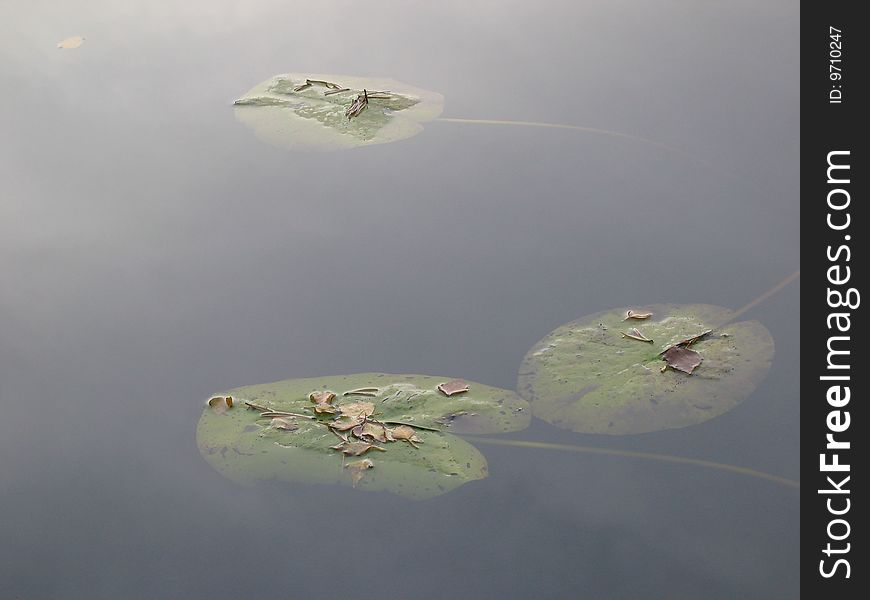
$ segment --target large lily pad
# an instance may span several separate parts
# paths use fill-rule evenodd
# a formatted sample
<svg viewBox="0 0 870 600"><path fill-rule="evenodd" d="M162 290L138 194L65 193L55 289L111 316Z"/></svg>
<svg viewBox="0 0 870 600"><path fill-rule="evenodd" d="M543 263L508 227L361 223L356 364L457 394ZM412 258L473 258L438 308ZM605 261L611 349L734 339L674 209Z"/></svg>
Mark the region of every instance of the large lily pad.
<svg viewBox="0 0 870 600"><path fill-rule="evenodd" d="M518 392L531 403L534 415L557 426L579 432L623 435L694 425L731 410L747 397L768 372L774 352L774 342L766 328L756 321L742 321L714 329L729 320L731 310L717 306L697 304L621 308L586 316L557 328L534 346L523 360L518 379ZM710 333L691 344L691 350L700 354L701 364L690 374L666 367L661 354L671 347L711 329ZM625 320L629 309L641 314L653 312L649 318ZM634 335L633 328L653 342L646 342Z"/></svg>
<svg viewBox="0 0 870 600"><path fill-rule="evenodd" d="M476 448L450 432L489 433L519 430L529 425L530 416L527 403L512 392L469 381L469 392L448 396L437 390L437 386L452 379L418 375L394 375L377 373L297 379L244 387L222 392L220 397L233 397L233 407L225 411L206 405L198 426L197 440L201 453L213 467L235 482L248 483L265 480L346 485L368 490L382 490L412 498L428 498L451 490L466 482L487 477L487 462ZM373 418L389 427L400 427L399 422L414 426L414 441L408 444L406 432L391 443L373 443L386 451L365 453L365 458L373 463L373 468L358 469L352 466L357 459L345 459L340 451L331 447L341 445L337 435L347 435L354 444L350 430L332 432L326 424L334 421L344 411L351 414L369 414L373 405L375 413ZM248 408L246 402L261 408L315 417L311 419L301 417L261 417L261 411ZM329 404L335 408L335 413L316 413L313 408L326 405L323 394L310 394L328 389L338 394ZM353 389L361 392L343 395ZM215 402L222 409L226 403ZM287 428L288 421L297 427Z"/></svg>
<svg viewBox="0 0 870 600"><path fill-rule="evenodd" d="M421 123L437 118L441 114L444 96L390 79L306 73L291 73L276 76L260 83L235 102L235 114L240 121L253 128L258 137L276 145L296 150L322 151L385 143L411 137L423 130ZM372 97L366 109L350 120L346 115L347 109L363 90L374 92L390 92L384 97ZM317 84L305 87L308 80L332 83L347 91L335 93L336 89Z"/></svg>

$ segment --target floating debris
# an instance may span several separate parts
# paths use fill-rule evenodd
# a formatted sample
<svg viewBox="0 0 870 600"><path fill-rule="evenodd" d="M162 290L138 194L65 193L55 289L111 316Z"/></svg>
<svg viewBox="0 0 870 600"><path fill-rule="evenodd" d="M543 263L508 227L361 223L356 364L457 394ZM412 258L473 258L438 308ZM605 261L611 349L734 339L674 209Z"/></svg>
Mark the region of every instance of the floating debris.
<svg viewBox="0 0 870 600"><path fill-rule="evenodd" d="M355 488L362 478L365 472L366 471L374 467L373 461L369 459L362 459L362 460L351 462L343 467L351 473L352 481L352 486Z"/></svg>
<svg viewBox="0 0 870 600"><path fill-rule="evenodd" d="M57 42L57 49L74 49L80 47L85 39L85 37L81 36L72 36Z"/></svg>

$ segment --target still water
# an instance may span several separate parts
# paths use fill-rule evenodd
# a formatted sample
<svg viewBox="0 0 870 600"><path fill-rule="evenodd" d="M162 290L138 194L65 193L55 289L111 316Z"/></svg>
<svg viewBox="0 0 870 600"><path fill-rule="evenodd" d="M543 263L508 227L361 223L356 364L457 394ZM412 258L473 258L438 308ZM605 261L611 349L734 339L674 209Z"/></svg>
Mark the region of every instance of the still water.
<svg viewBox="0 0 870 600"><path fill-rule="evenodd" d="M449 374L512 390L523 354L554 326L614 306L701 302L738 308L798 268L798 2L596 2L316 2L54 2L0 2L0 410L0 598L318 597L503 598L795 598L798 594L798 492L791 487L718 470L630 458L503 446L482 446L492 475L423 503L336 487L237 486L210 468L197 451L194 434L204 399L217 390L286 378L367 371ZM629 133L669 145L673 150L624 138L556 129L431 122L420 135L400 142L334 153L298 154L265 144L233 118L232 100L275 73L306 71L390 77L445 94L445 117L563 123ZM528 430L500 437L693 457L798 479L799 288L794 283L747 314L769 328L778 346L771 372L753 394L733 411L695 427L622 437L575 434L535 420ZM78 49L58 50L55 42L72 35L86 36Z"/></svg>

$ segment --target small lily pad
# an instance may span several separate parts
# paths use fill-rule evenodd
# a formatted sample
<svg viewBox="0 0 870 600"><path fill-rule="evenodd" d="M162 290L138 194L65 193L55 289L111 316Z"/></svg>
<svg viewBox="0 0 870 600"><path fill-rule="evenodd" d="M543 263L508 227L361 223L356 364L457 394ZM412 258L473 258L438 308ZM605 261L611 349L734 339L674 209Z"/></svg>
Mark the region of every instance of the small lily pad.
<svg viewBox="0 0 870 600"><path fill-rule="evenodd" d="M654 431L697 424L733 409L751 393L769 370L774 352L774 342L766 328L756 321L744 321L716 327L729 321L730 309L697 303L693 305L660 305L631 310L654 314L643 320L643 336L654 343L639 343L636 336L626 336L624 330L627 308L615 309L587 316L558 327L532 348L523 360L518 381L518 392L530 402L534 415L557 426L579 432L621 435ZM685 345L691 345L691 350L673 355L677 365L663 371L663 354L674 346L686 351Z"/></svg>
<svg viewBox="0 0 870 600"><path fill-rule="evenodd" d="M293 150L323 151L386 143L410 137L423 130L421 123L437 118L443 109L443 96L390 79L303 73L290 73L273 77L257 85L235 102L236 118L254 129L257 136L270 143ZM358 98L366 93L365 102L361 103Z"/></svg>
<svg viewBox="0 0 870 600"><path fill-rule="evenodd" d="M444 493L469 481L487 477L487 462L476 448L450 432L495 433L524 429L530 422L528 404L513 392L471 382L469 392L447 398L436 386L450 378L425 376L366 373L351 375L290 380L238 388L215 397L234 396L237 400L236 408L218 413L210 407L203 411L197 430L197 442L202 454L213 467L232 480L244 483L266 480L353 485L355 479L344 466L341 455L371 457L374 449L381 449L374 458L376 467L355 480L356 487L365 490L382 490L413 498L425 498ZM270 424L275 415L311 415L313 419L299 418L289 421L296 429L280 429ZM331 403L337 414L321 414L314 411L328 389L338 394ZM365 401L356 394L343 395L350 390L365 390ZM336 446L337 436L343 440Z"/></svg>

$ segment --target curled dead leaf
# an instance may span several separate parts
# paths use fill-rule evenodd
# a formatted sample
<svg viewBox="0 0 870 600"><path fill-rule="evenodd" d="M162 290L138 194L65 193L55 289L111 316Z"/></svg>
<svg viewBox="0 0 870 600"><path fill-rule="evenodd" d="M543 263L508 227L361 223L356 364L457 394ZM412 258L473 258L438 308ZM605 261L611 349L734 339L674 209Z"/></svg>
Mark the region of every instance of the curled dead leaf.
<svg viewBox="0 0 870 600"><path fill-rule="evenodd" d="M221 413L225 412L233 406L233 400L231 396L223 397L225 396L216 396L211 398L207 401L207 405L216 411L214 412Z"/></svg>
<svg viewBox="0 0 870 600"><path fill-rule="evenodd" d="M649 343L653 343L653 340L648 338L641 332L636 328L631 328L627 332L623 332L622 335L624 337L636 340Z"/></svg>
<svg viewBox="0 0 870 600"><path fill-rule="evenodd" d="M466 382L460 379L456 379L448 382L442 383L437 386L437 389L443 393L448 397L457 394L468 392L470 388Z"/></svg>
<svg viewBox="0 0 870 600"><path fill-rule="evenodd" d="M637 320L644 320L650 318L655 313L649 312L637 311L629 309L626 313L626 320L632 319Z"/></svg>

